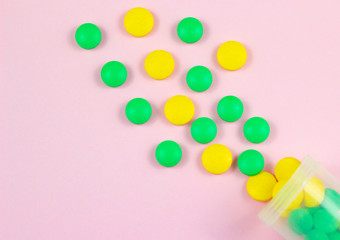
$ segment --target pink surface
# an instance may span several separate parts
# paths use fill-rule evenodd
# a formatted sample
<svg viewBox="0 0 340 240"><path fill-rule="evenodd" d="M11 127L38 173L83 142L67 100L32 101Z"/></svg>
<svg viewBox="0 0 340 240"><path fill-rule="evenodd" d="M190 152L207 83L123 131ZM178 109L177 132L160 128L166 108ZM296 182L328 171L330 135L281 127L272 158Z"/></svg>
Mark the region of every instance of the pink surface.
<svg viewBox="0 0 340 240"><path fill-rule="evenodd" d="M309 153L340 179L340 127L339 68L340 42L339 1L193 1L174 0L168 1L147 0L143 1L85 1L3 0L1 10L2 25L1 42L1 140L1 182L0 237L5 240L62 239L163 239L281 239L278 235L259 221L256 215L264 205L249 198L245 188L247 178L239 172L236 166L236 158L244 149L253 148L263 151L267 170L271 171L278 160L286 156L294 156L300 159ZM193 99L197 109L195 117L204 116L212 117L217 122L219 131L214 143L222 143L229 147L235 157L233 167L226 173L218 176L207 173L201 165L200 156L206 146L194 142L189 133L189 126L176 127L167 122L162 112L165 101L174 94L184 94ZM227 40L238 40L246 46L250 58L240 71L230 72L223 70L216 62L215 55L218 45ZM136 39L125 32L122 23L125 12L136 5L148 8L155 16L155 28L147 37ZM176 68L172 76L164 81L151 80L144 72L143 63L145 56L154 49L168 50L175 58ZM142 126L129 124L124 115L124 106L133 97L143 97L151 101L154 111L151 121ZM154 150L158 143L168 138L177 141L183 146L183 160L174 168L162 168L154 158ZM269 139L262 144L256 145L247 142L241 133L243 124L250 116L262 116L268 120L272 129ZM216 113L216 104L221 97L230 94L238 96L245 103L245 113L241 120L234 123L221 122ZM185 74L190 67L198 64L205 65L212 70L215 79L212 86L206 93L196 93L189 90L185 83ZM99 47L90 51L82 50L74 41L75 28L85 22L93 22L103 30L103 40ZM128 70L128 81L117 89L105 86L100 79L100 67L109 60L123 61ZM187 15L199 18L204 26L204 36L198 43L191 45L181 42L176 35L176 24Z"/></svg>

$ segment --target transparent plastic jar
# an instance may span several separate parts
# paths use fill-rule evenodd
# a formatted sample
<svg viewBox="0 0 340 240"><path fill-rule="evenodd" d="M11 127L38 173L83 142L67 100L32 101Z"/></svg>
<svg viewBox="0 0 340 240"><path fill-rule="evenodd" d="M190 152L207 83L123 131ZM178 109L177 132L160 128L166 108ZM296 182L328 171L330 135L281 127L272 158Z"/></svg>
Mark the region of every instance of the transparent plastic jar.
<svg viewBox="0 0 340 240"><path fill-rule="evenodd" d="M263 209L259 214L259 218L269 226L273 228L286 239L293 240L333 240L340 239L340 185L339 181L320 165L321 164L307 155L299 167L278 193Z"/></svg>

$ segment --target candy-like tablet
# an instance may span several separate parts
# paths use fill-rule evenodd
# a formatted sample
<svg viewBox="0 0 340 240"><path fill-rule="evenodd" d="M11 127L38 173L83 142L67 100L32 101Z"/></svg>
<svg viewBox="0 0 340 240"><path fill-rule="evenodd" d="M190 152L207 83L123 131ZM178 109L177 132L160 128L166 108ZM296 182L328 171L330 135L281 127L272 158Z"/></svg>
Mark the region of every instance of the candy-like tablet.
<svg viewBox="0 0 340 240"><path fill-rule="evenodd" d="M189 122L193 117L195 112L195 108L193 103L188 97L181 95L178 95L171 97L166 103L164 108L164 112L167 119L172 123L176 125L183 125Z"/></svg>
<svg viewBox="0 0 340 240"><path fill-rule="evenodd" d="M116 87L120 86L126 81L127 77L127 71L125 67L121 62L115 61L110 61L103 66L101 70L101 77L104 83L109 86L112 87Z"/></svg>
<svg viewBox="0 0 340 240"><path fill-rule="evenodd" d="M274 171L275 175L279 182L284 180L288 181L291 176L292 176L299 166L300 166L301 162L295 158L291 157L287 157L282 159L276 164Z"/></svg>
<svg viewBox="0 0 340 240"><path fill-rule="evenodd" d="M86 49L92 49L98 46L100 42L102 37L100 29L94 24L90 23L84 23L78 27L75 33L75 39L78 45L83 48Z"/></svg>
<svg viewBox="0 0 340 240"><path fill-rule="evenodd" d="M244 135L248 141L252 142L253 143L261 143L265 141L268 137L270 132L270 127L267 121L264 119L260 117L253 117L249 119L248 119L244 125L243 129Z"/></svg>
<svg viewBox="0 0 340 240"><path fill-rule="evenodd" d="M322 231L326 233L331 233L336 232L339 226L339 221L340 221L338 212L329 212L328 210L321 208L314 214L314 225L315 229Z"/></svg>
<svg viewBox="0 0 340 240"><path fill-rule="evenodd" d="M152 114L152 109L150 103L146 100L142 98L135 98L131 100L130 100L126 106L125 111L126 116L130 122L134 123L135 124L143 124L147 122L150 118Z"/></svg>
<svg viewBox="0 0 340 240"><path fill-rule="evenodd" d="M194 140L198 142L203 144L211 142L216 137L217 133L217 127L215 123L212 119L206 117L202 117L197 119L192 123L191 128L191 134Z"/></svg>
<svg viewBox="0 0 340 240"><path fill-rule="evenodd" d="M220 65L225 69L232 71L236 70L240 68L245 64L247 57L247 53L245 47L240 43L236 41L228 41L224 43L218 48L217 55L217 59Z"/></svg>
<svg viewBox="0 0 340 240"><path fill-rule="evenodd" d="M288 201L293 200L289 206L288 205L287 210L291 210L299 208L301 203L302 203L304 195L302 190L295 199L292 199L292 197L287 197L286 201ZM273 198L278 194L287 182L287 181L282 180L284 181L278 181L275 185L273 191Z"/></svg>
<svg viewBox="0 0 340 240"><path fill-rule="evenodd" d="M261 153L255 150L251 149L250 149L241 153L238 158L238 166L240 171L244 174L249 176L253 176L256 175L262 171L264 166L264 159Z"/></svg>
<svg viewBox="0 0 340 240"><path fill-rule="evenodd" d="M162 50L156 50L150 53L149 53L145 60L144 65L146 71L149 76L155 79L160 80L164 79L170 76L174 70L175 64L174 60L170 53L166 51Z"/></svg>
<svg viewBox="0 0 340 240"><path fill-rule="evenodd" d="M242 101L238 98L234 96L224 96L219 102L217 106L217 112L220 118L225 121L228 122L234 122L241 118L244 108Z"/></svg>
<svg viewBox="0 0 340 240"><path fill-rule="evenodd" d="M307 210L303 208L298 208L300 209L296 209L291 212L288 218L288 222L290 227L296 234L300 235L307 234L313 227L313 218L311 214Z"/></svg>
<svg viewBox="0 0 340 240"><path fill-rule="evenodd" d="M267 172L263 171L262 172L254 176L249 177L248 181L247 182L247 189L248 193L254 200L261 201L267 201L271 199L272 197L273 189L277 181L273 175Z"/></svg>
<svg viewBox="0 0 340 240"><path fill-rule="evenodd" d="M211 86L213 79L213 77L210 70L207 68L203 66L195 66L189 70L186 76L186 80L188 87L194 91L199 92L207 91L206 90Z"/></svg>
<svg viewBox="0 0 340 240"><path fill-rule="evenodd" d="M321 204L322 207L327 209L333 212L337 212L338 210L340 213L340 194L336 191L335 190L330 188L326 188L325 191L325 195L323 200Z"/></svg>
<svg viewBox="0 0 340 240"><path fill-rule="evenodd" d="M173 141L169 140L165 141L164 141L158 145L155 152L155 156L158 162L163 166L168 167L172 167L178 164L180 161L182 157L182 152L181 148L179 144Z"/></svg>
<svg viewBox="0 0 340 240"><path fill-rule="evenodd" d="M212 144L205 149L202 155L202 163L205 169L209 172L215 174L220 174L226 172L230 167L232 163L232 155L229 149L225 146L221 144Z"/></svg>
<svg viewBox="0 0 340 240"><path fill-rule="evenodd" d="M324 198L325 194L325 189L323 184L320 179L313 177L312 177L309 182L305 185L304 190L304 205L307 207L311 208L319 206L322 202Z"/></svg>
<svg viewBox="0 0 340 240"><path fill-rule="evenodd" d="M182 19L179 23L177 27L177 32L178 36L183 42L190 43L194 43L201 39L201 38L203 34L203 27L201 23L198 19L192 17L189 17Z"/></svg>
<svg viewBox="0 0 340 240"><path fill-rule="evenodd" d="M127 12L124 18L124 25L127 32L133 36L138 37L142 37L148 34L152 29L154 24L154 20L152 15L150 11L144 8L140 7L137 7L132 9Z"/></svg>

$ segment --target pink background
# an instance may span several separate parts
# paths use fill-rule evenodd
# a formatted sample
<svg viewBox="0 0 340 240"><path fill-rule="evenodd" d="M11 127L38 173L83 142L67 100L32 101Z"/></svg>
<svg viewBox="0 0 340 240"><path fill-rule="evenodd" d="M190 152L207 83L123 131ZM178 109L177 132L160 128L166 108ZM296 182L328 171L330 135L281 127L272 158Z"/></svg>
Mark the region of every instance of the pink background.
<svg viewBox="0 0 340 240"><path fill-rule="evenodd" d="M245 189L247 177L238 172L236 158L244 149L253 148L262 151L266 162L266 170L272 171L276 162L287 155L301 159L309 153L340 179L340 126L339 70L340 42L339 1L245 1L227 0L219 1L147 0L143 1L67 0L50 1L42 0L1 0L1 24L1 167L0 182L1 198L0 221L0 237L5 240L24 239L74 240L113 239L280 239L279 235L259 221L256 215L264 205L251 199ZM167 99L176 94L188 95L196 105L195 117L206 116L216 120L219 132L213 143L222 143L229 147L235 157L232 168L223 175L211 175L201 165L200 155L206 146L194 142L189 133L190 126L172 126L164 117L162 109ZM176 67L172 77L162 81L151 80L143 69L143 60L149 52L156 49L168 50L175 57ZM249 58L242 69L231 73L220 68L215 57L217 47L226 40L240 41L247 49ZM138 6L147 7L153 14L156 22L151 34L143 38L134 38L126 33L122 23L124 15L129 9ZM151 120L143 126L131 125L124 116L124 105L133 97L144 97L150 101L154 111ZM183 160L173 168L162 168L154 159L154 150L158 143L167 139L178 141L183 149ZM206 93L196 93L189 90L185 82L186 70L197 64L208 66L214 75L213 86ZM258 145L247 142L241 132L245 120L253 116L263 116L269 121L272 131L267 141ZM234 123L225 123L217 117L216 106L219 99L230 94L238 96L245 104L245 112L241 120ZM102 43L95 50L87 51L77 46L74 40L76 27L85 22L93 22L101 28L103 35ZM176 26L180 19L189 16L197 17L204 24L204 36L198 43L190 45L181 42L176 36ZM100 67L111 59L123 62L128 70L128 81L120 88L108 88L100 79Z"/></svg>

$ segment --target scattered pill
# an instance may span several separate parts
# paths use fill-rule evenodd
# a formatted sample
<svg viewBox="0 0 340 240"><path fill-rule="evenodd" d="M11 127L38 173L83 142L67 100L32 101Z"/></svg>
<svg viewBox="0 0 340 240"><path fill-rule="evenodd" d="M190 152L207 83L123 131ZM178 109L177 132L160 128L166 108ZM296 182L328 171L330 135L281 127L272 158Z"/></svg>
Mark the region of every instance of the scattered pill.
<svg viewBox="0 0 340 240"><path fill-rule="evenodd" d="M228 122L234 122L241 118L244 109L242 101L238 98L234 96L224 96L219 102L217 106L217 112L220 118L225 121Z"/></svg>
<svg viewBox="0 0 340 240"><path fill-rule="evenodd" d="M305 185L304 190L304 204L306 207L310 207L310 208L318 206L321 204L324 198L325 194L325 189L323 184L320 179L313 177L312 177L309 182Z"/></svg>
<svg viewBox="0 0 340 240"><path fill-rule="evenodd" d="M248 141L252 142L253 143L261 143L265 141L268 137L270 133L270 127L267 121L264 119L260 117L253 117L249 119L248 119L244 125L243 129L244 135Z"/></svg>
<svg viewBox="0 0 340 240"><path fill-rule="evenodd" d="M273 189L276 183L276 180L274 176L268 172L262 171L262 172L254 176L249 177L248 181L247 182L247 189L248 193L254 200L261 201L267 201L271 199L272 195Z"/></svg>
<svg viewBox="0 0 340 240"><path fill-rule="evenodd" d="M152 109L150 103L146 100L142 98L135 98L131 100L130 100L126 106L125 111L126 116L129 121L135 124L143 124L147 122L150 118L152 114Z"/></svg>
<svg viewBox="0 0 340 240"><path fill-rule="evenodd" d="M275 175L278 180L279 181L286 180L288 181L291 176L292 176L299 166L300 166L301 162L295 158L291 157L287 157L282 159L276 164L274 171Z"/></svg>
<svg viewBox="0 0 340 240"><path fill-rule="evenodd" d="M303 208L298 208L300 209L296 209L291 212L288 218L288 223L290 227L296 234L300 235L307 234L313 227L313 218L311 214L305 209Z"/></svg>
<svg viewBox="0 0 340 240"><path fill-rule="evenodd" d="M190 89L197 92L201 92L205 91L211 86L213 79L211 72L209 69L203 66L195 66L189 70L186 76L186 82Z"/></svg>
<svg viewBox="0 0 340 240"><path fill-rule="evenodd" d="M229 149L225 146L221 144L212 144L205 149L202 155L202 163L205 169L209 172L215 174L220 174L226 172L230 167L232 163L232 155Z"/></svg>
<svg viewBox="0 0 340 240"><path fill-rule="evenodd" d="M181 95L177 95L172 97L167 101L165 105L164 110L165 115L169 122L170 122L176 125L183 125L189 122L193 117L195 112L195 108L193 103L188 97Z"/></svg>
<svg viewBox="0 0 340 240"><path fill-rule="evenodd" d="M202 117L197 119L192 123L191 128L191 134L194 140L198 142L203 144L211 142L216 137L217 133L217 127L215 123L212 119L206 117Z"/></svg>
<svg viewBox="0 0 340 240"><path fill-rule="evenodd" d="M172 167L176 165L180 162L182 156L182 152L181 148L179 144L173 141L169 140L165 141L164 141L158 145L155 152L155 156L158 162L163 166L168 167Z"/></svg>
<svg viewBox="0 0 340 240"><path fill-rule="evenodd" d="M238 166L240 171L244 174L249 176L253 176L256 175L262 171L264 166L264 159L261 153L255 150L251 149L250 149L243 152L242 152L238 158Z"/></svg>
<svg viewBox="0 0 340 240"><path fill-rule="evenodd" d="M148 34L152 29L154 24L154 20L152 15L150 11L144 8L140 7L137 7L132 9L127 12L124 18L124 25L127 32L133 36L138 37L142 37Z"/></svg>
<svg viewBox="0 0 340 240"><path fill-rule="evenodd" d="M177 32L178 36L183 42L190 43L194 43L200 40L203 34L203 27L201 23L198 19L192 17L188 17L183 19L182 19L179 23L177 27Z"/></svg>
<svg viewBox="0 0 340 240"><path fill-rule="evenodd" d="M217 59L220 65L225 69L232 71L239 69L245 64L247 57L247 53L245 47L240 43L236 41L228 41L224 43L218 48L217 55Z"/></svg>
<svg viewBox="0 0 340 240"><path fill-rule="evenodd" d="M155 79L160 80L164 79L170 76L174 70L175 64L174 60L170 53L166 51L162 50L156 50L150 53L149 53L145 60L144 65L146 71L149 76Z"/></svg>
<svg viewBox="0 0 340 240"><path fill-rule="evenodd" d="M110 61L103 66L101 70L101 77L104 83L108 86L112 87L116 87L120 86L126 81L127 77L127 71L125 67L121 62L115 61Z"/></svg>
<svg viewBox="0 0 340 240"><path fill-rule="evenodd" d="M98 46L101 40L102 35L100 30L95 24L89 23L84 23L78 27L75 33L75 39L78 45L83 48L86 49L92 49Z"/></svg>

